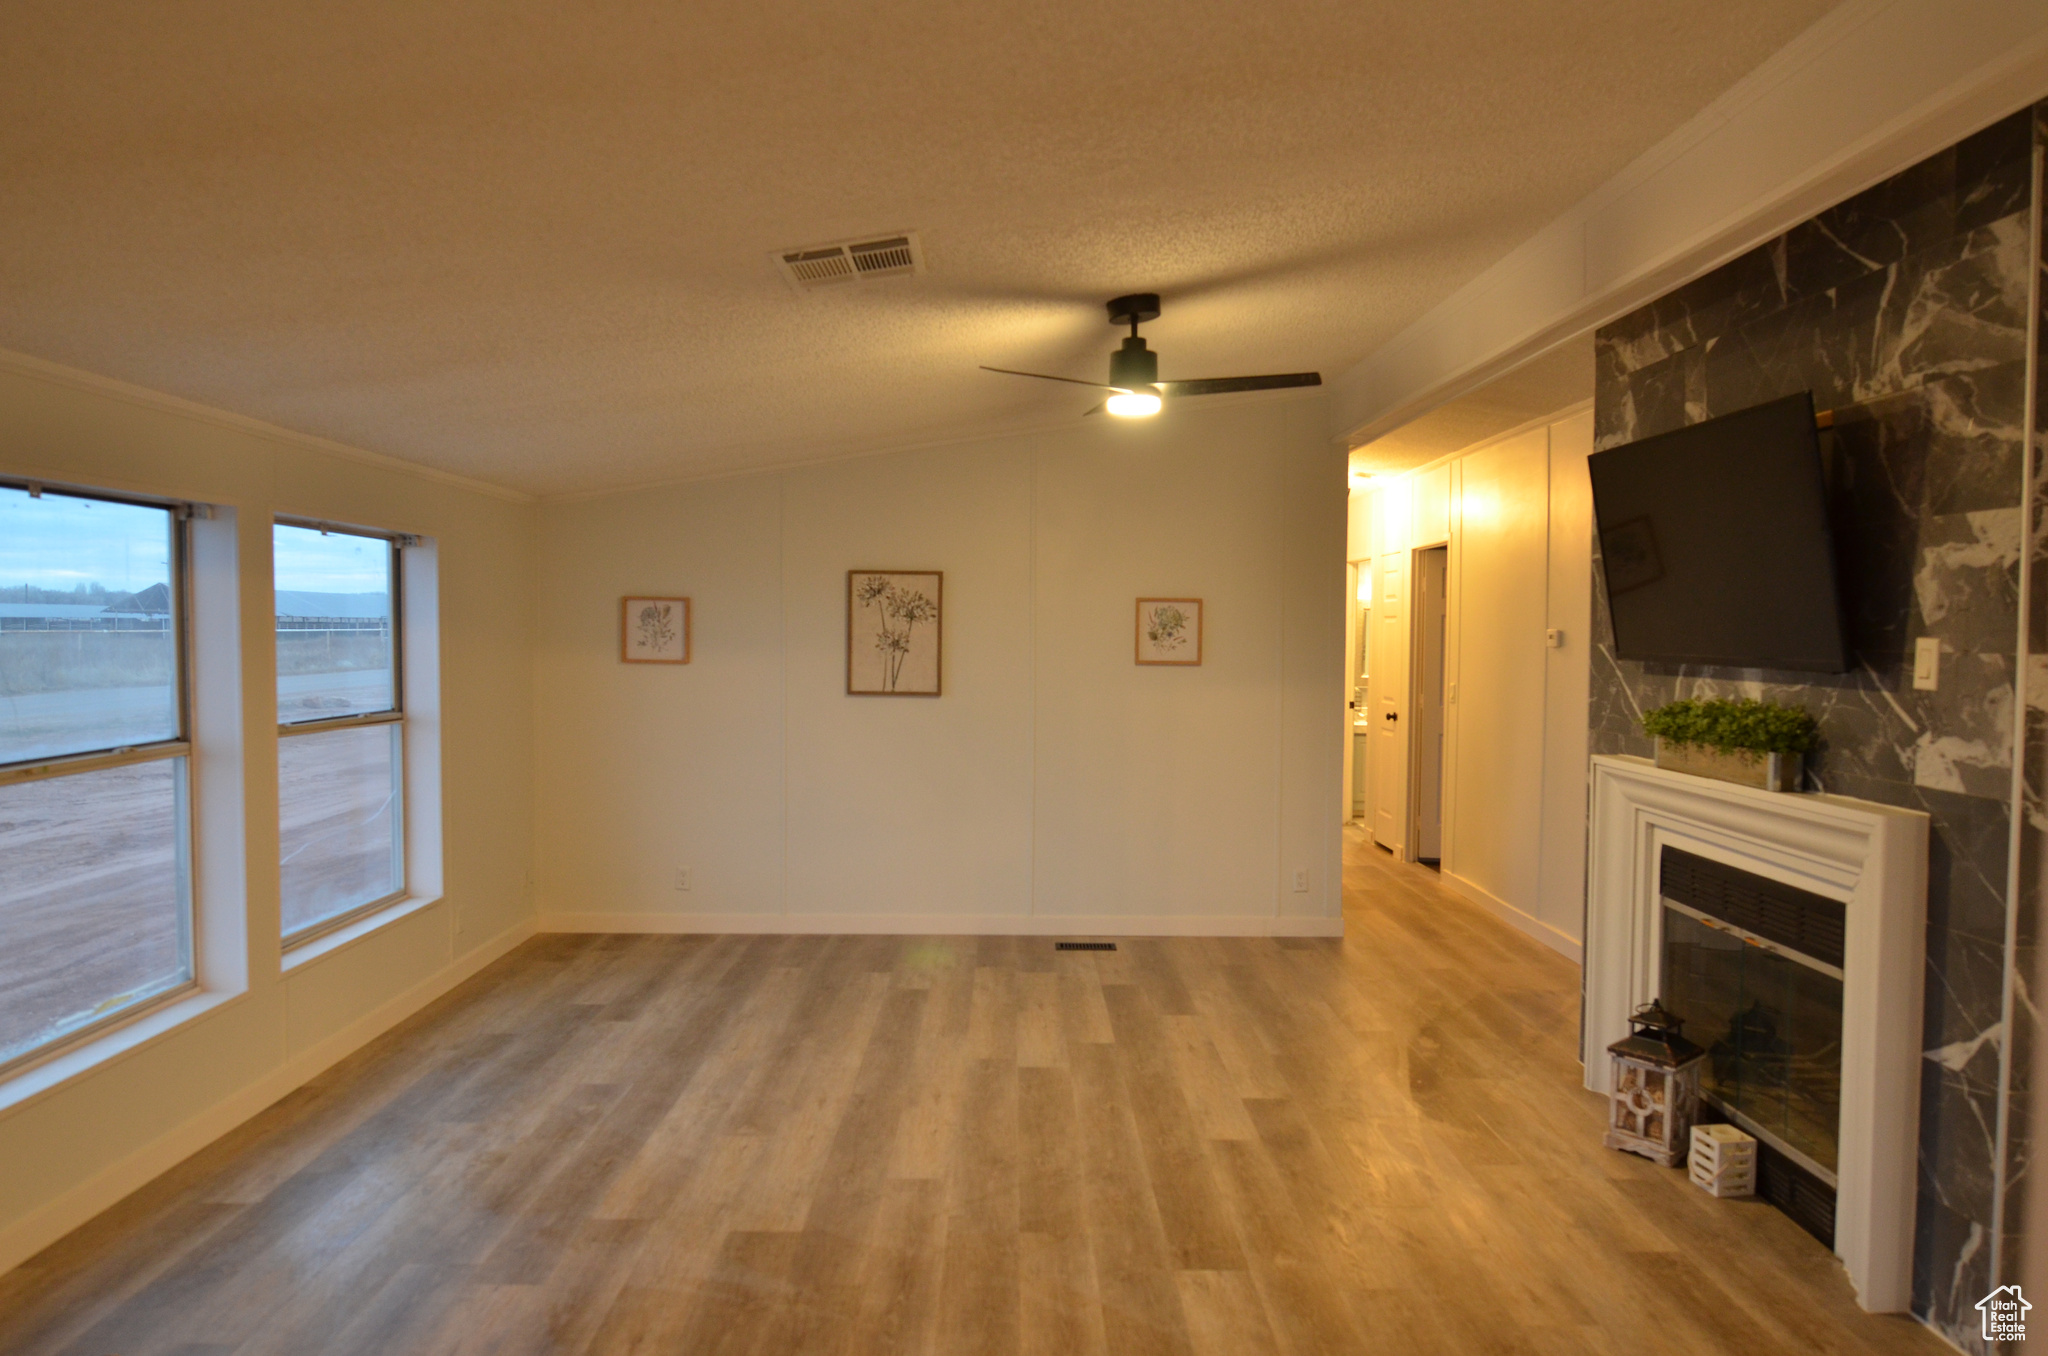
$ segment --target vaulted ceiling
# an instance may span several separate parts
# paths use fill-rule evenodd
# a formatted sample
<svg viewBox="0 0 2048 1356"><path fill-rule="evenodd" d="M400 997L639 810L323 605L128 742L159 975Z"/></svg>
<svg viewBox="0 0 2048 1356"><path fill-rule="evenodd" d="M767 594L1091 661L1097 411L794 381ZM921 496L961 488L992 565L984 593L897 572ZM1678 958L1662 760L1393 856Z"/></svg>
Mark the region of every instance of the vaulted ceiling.
<svg viewBox="0 0 2048 1356"><path fill-rule="evenodd" d="M1167 378L1316 368L1333 378L1677 126L1829 8L1829 0L1271 0L1138 8L1056 0L1004 7L960 0L586 5L378 0L324 8L238 0L156 5L14 0L0 60L0 346L535 494L573 492L786 463L1072 419L1090 394L976 371L978 362L1096 378L1114 341L1100 302L1122 291L1161 291L1166 314L1148 330ZM922 232L925 274L799 295L775 271L774 250L912 228Z"/></svg>

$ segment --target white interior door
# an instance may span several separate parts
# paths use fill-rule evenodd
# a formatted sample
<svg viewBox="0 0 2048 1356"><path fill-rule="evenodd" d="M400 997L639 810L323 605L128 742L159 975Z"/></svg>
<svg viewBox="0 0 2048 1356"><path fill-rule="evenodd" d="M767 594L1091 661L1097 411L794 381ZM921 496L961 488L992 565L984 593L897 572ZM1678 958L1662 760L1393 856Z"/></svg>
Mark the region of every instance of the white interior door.
<svg viewBox="0 0 2048 1356"><path fill-rule="evenodd" d="M1356 722L1355 708L1358 679L1354 657L1358 654L1361 641L1359 631L1361 616L1356 601L1361 573L1371 570L1371 562L1361 562L1346 565L1346 662L1347 666L1346 701L1342 727L1344 746L1341 818L1348 821L1355 815L1356 792L1359 788L1354 786L1353 728Z"/></svg>
<svg viewBox="0 0 2048 1356"><path fill-rule="evenodd" d="M1371 721L1372 829L1375 840L1401 858L1407 857L1409 757L1406 721L1408 716L1410 624L1407 551L1396 551L1379 557L1375 603L1372 613L1373 643L1371 691Z"/></svg>

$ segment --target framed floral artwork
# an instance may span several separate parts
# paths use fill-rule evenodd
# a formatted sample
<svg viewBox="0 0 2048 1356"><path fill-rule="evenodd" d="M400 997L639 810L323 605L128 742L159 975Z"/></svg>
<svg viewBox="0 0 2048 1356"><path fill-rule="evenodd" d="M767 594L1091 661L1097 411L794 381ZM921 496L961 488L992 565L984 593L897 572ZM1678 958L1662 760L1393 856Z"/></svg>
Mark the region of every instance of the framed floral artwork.
<svg viewBox="0 0 2048 1356"><path fill-rule="evenodd" d="M850 570L847 577L847 691L848 695L940 696L942 665L942 571Z"/></svg>
<svg viewBox="0 0 2048 1356"><path fill-rule="evenodd" d="M1135 662L1140 665L1193 666L1202 664L1203 644L1203 603L1201 599L1177 598L1138 598L1136 610Z"/></svg>
<svg viewBox="0 0 2048 1356"><path fill-rule="evenodd" d="M621 660L627 663L686 664L691 660L691 600L686 597L658 597L628 596L621 599Z"/></svg>

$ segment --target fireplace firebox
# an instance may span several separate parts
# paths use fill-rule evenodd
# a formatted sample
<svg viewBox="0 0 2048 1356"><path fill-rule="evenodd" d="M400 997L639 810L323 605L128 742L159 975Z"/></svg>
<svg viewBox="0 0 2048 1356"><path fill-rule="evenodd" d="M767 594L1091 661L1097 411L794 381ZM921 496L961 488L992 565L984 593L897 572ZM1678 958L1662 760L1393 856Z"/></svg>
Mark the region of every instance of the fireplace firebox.
<svg viewBox="0 0 2048 1356"><path fill-rule="evenodd" d="M1661 986L1664 1003L1686 1021L1688 1033L1709 1051L1700 1084L1703 1107L1758 1137L1761 1148L1759 1193L1832 1247L1841 1117L1844 903L1665 844L1660 853L1659 888L1662 916Z"/></svg>

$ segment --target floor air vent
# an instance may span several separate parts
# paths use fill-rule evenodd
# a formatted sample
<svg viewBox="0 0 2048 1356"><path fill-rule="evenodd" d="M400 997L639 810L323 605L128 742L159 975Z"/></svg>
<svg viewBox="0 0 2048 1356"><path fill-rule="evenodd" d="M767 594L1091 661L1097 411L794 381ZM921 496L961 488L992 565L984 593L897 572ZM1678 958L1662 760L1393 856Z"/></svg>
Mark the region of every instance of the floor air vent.
<svg viewBox="0 0 2048 1356"><path fill-rule="evenodd" d="M922 254L914 231L897 235L822 245L775 253L774 258L785 279L798 290L807 291L841 282L872 278L913 275L923 271Z"/></svg>
<svg viewBox="0 0 2048 1356"><path fill-rule="evenodd" d="M1066 951L1117 951L1117 944L1113 942L1087 941L1058 941L1055 950Z"/></svg>

